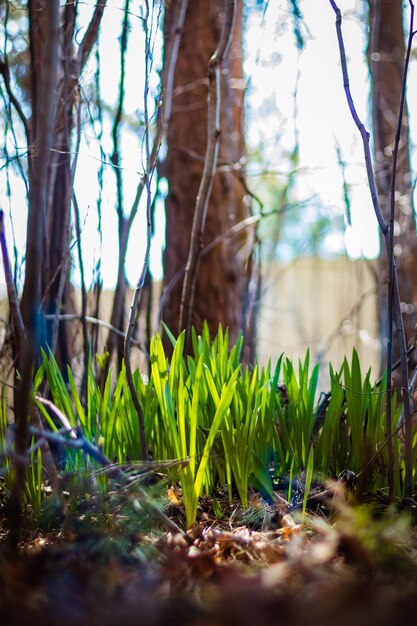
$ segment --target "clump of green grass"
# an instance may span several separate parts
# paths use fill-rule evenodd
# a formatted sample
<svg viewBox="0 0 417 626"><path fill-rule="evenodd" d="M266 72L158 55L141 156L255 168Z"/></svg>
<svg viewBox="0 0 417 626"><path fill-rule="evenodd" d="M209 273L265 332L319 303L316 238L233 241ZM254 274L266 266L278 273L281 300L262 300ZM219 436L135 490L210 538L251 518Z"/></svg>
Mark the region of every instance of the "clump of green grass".
<svg viewBox="0 0 417 626"><path fill-rule="evenodd" d="M237 493L244 507L248 505L248 494L251 487L270 497L273 493L273 478L290 477L287 498L291 497L293 478L304 475L303 512L306 507L310 486L314 481L337 476L346 469L362 477L362 488L369 490L386 489L388 485L385 431L385 378L379 384L371 382L371 371L362 374L358 356L355 350L349 363L346 358L338 372L330 366L330 394L324 404L317 400L318 366L310 367L310 353L295 367L289 359L280 358L275 365L243 367L241 363L242 337L230 348L228 333L220 328L212 341L206 324L200 337L192 330L192 355L184 355L185 333L175 338L167 331L174 348L171 359L167 358L160 335L155 334L150 345L151 372L147 381L138 370L134 374L135 384L143 410L147 448L154 460L166 463L172 481L180 483L188 528L194 524L201 494L215 495L219 489L225 491L230 502ZM41 366L34 377L35 394L46 379L53 403L66 417L70 426L78 429L86 439L100 448L109 460L121 463L140 460L139 424L123 366L115 381L111 369L102 389L98 384L92 357L88 363L86 401L82 402L71 368L67 368L67 383L52 355L43 353ZM34 448L27 472L26 498L32 505L40 507L44 496L41 451ZM98 468L98 464L80 449L68 448L66 452L64 472L88 472ZM403 464L401 440L395 433L395 494L400 498L403 493ZM61 427L43 402L37 402L47 428L55 432ZM1 407L0 444L5 447L7 406L4 396ZM96 484L104 493L107 488L108 475L104 473L97 478ZM393 428L397 421L400 409L393 398ZM414 432L414 454L417 458L417 436ZM4 475L10 471L6 460Z"/></svg>

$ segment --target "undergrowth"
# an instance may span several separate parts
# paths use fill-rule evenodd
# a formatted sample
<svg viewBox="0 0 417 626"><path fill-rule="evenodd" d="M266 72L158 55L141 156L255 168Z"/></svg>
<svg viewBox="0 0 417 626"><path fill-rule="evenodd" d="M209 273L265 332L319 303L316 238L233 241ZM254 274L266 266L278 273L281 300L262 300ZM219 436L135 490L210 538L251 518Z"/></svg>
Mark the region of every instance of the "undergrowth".
<svg viewBox="0 0 417 626"><path fill-rule="evenodd" d="M69 426L91 443L112 462L122 465L142 478L147 469L167 475L171 484L180 484L187 528L195 523L199 501L204 494L212 497L214 510L221 511L219 499L226 497L229 502L238 497L243 507L247 506L250 489L258 491L266 498L271 498L278 484L285 484L285 496L290 502L296 485L302 483L302 511L306 509L310 488L328 478L349 474L354 485L359 485L362 492L384 492L388 486L385 428L385 379L371 383L371 370L363 373L355 349L350 360L345 359L339 371L330 366L330 391L317 397L318 365L311 369L309 350L297 366L282 356L275 365L243 367L241 363L242 338L230 349L228 333L220 329L212 341L206 325L200 337L192 330L193 355L184 355L185 333L176 338L169 334L173 347L172 357L168 360L158 333L152 338L150 349L151 369L149 379L135 371L134 379L144 416L147 451L154 464L141 463L138 420L123 366L115 382L111 369L101 389L95 371L101 357L89 361L85 399L83 403L70 367L66 372L67 383L52 354L42 353L42 363L33 380L36 402L46 429L66 437ZM99 462L77 447L60 446L61 475L66 476L68 492L76 490L77 476L89 474L91 490L105 495L109 487L110 473L101 471ZM42 466L42 453L33 436L26 478L26 500L33 508L40 508L48 497L48 485ZM393 398L393 420L395 463L395 497L402 498L404 466L401 435L396 428L401 409ZM3 393L1 407L0 446L5 452L2 473L7 492L11 480L8 429L9 408ZM63 432L63 424L39 394L46 381L53 406L67 419L67 429ZM414 427L414 458L417 454L416 432Z"/></svg>

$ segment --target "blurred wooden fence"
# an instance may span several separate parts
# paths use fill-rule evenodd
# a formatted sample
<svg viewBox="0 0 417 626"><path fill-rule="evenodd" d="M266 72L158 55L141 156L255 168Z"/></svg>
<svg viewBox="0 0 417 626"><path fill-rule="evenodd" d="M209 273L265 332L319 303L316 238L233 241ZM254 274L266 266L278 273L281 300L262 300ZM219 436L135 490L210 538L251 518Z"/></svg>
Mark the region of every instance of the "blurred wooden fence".
<svg viewBox="0 0 417 626"><path fill-rule="evenodd" d="M328 361L336 367L340 366L345 355L350 357L353 346L357 349L364 369L371 366L376 379L379 373L379 346L377 320L377 301L371 261L360 260L352 261L345 257L330 260L315 258L301 258L285 265L271 264L265 270L258 326L258 354L260 363L266 363L269 358L274 362L282 352L292 359L304 358L307 348L310 348L312 361L321 363L320 387L324 389L328 384Z"/></svg>
<svg viewBox="0 0 417 626"><path fill-rule="evenodd" d="M317 258L302 258L285 265L272 263L265 267L260 306L257 349L259 362L265 365L270 358L274 364L282 352L292 359L304 358L307 348L311 350L311 362L321 362L320 389L326 389L329 383L328 368L329 360L336 368L341 365L344 355L350 356L354 345L358 351L364 369L372 366L374 377L378 377L379 359L379 347L377 325L377 307L372 267L368 261L353 261L342 257L332 260L325 260ZM102 295L100 316L104 321L109 321L113 292L105 291ZM4 299L0 304L0 317L3 321L0 330L1 339L4 340L7 315L7 303ZM74 324L74 340L79 344L81 356L81 325ZM101 328L99 348L103 351L108 330ZM134 360L144 365L143 356L134 349ZM160 290L156 287L154 296L156 309ZM128 294L127 303L131 300Z"/></svg>

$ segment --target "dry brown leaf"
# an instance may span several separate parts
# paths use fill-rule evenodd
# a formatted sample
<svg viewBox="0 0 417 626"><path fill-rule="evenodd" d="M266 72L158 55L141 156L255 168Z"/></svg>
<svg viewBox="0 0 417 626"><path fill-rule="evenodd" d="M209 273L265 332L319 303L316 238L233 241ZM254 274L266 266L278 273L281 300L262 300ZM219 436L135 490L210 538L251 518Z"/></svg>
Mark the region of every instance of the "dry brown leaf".
<svg viewBox="0 0 417 626"><path fill-rule="evenodd" d="M177 489L173 486L172 486L168 489L167 493L168 499L171 505L174 506L178 506L180 505L180 501L178 495L178 489Z"/></svg>

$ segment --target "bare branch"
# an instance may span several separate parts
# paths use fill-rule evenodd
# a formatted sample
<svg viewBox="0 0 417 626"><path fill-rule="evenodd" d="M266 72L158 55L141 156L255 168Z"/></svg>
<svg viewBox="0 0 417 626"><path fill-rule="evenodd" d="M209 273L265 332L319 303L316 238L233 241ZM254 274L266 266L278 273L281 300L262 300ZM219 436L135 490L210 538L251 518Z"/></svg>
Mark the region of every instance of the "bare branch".
<svg viewBox="0 0 417 626"><path fill-rule="evenodd" d="M144 98L145 143L146 153L146 171L147 208L146 215L147 219L146 236L146 247L144 260L141 272L133 295L130 312L124 347L124 355L126 370L126 375L129 388L131 392L133 403L138 417L141 452L141 459L145 461L147 453L144 415L134 383L131 362L131 341L134 330L136 317L140 296L145 280L147 274L151 242L151 233L152 229L151 218L151 186L150 188L152 170L150 158L149 135L149 124L148 101L150 49L150 37L148 28L149 6L148 0L145 0L146 14L146 18L144 22L145 40L145 73Z"/></svg>
<svg viewBox="0 0 417 626"><path fill-rule="evenodd" d="M125 11L125 17L120 44L121 74L118 107L115 121L113 127L113 153L111 159L116 175L118 203L117 208L117 213L119 221L119 262L117 284L111 319L113 326L119 325L122 320L122 309L124 298L124 291L123 287L125 283L124 262L127 250L130 232L139 207L140 200L147 185L147 180L151 178L156 165L160 147L168 128L171 111L174 72L188 1L184 0L177 4L177 11L167 53L167 59L162 77L160 104L158 110L156 132L146 171L139 181L136 192L129 214L125 216L123 210L123 202L122 169L119 162L118 137L118 130L123 110L124 92L125 55L127 42L127 19L129 2L126 0ZM108 341L110 355L115 347L113 337L109 334Z"/></svg>
<svg viewBox="0 0 417 626"><path fill-rule="evenodd" d="M345 313L336 326L333 331L329 334L320 347L315 356L314 361L320 363L330 348L334 340L341 335L342 328L345 321L350 319L354 315L358 315L368 297L376 294L376 287L372 287L362 292L350 309Z"/></svg>
<svg viewBox="0 0 417 626"><path fill-rule="evenodd" d="M177 15L174 21L174 29L170 38L170 47L168 52L166 65L162 79L160 105L158 111L156 135L154 141L150 157L150 167L152 173L156 165L160 147L168 128L171 115L172 105L174 76L179 47L188 4L188 0L182 0L181 4L177 4ZM129 221L129 228L131 225L136 215L140 200L146 184L147 173L145 173L138 186L135 198L130 212Z"/></svg>
<svg viewBox="0 0 417 626"><path fill-rule="evenodd" d="M373 206L381 231L385 236L388 230L388 225L385 220L380 207L369 143L370 137L369 133L360 119L357 113L351 93L346 56L341 26L342 20L341 12L334 0L329 1L336 15L336 29L340 55L343 78L343 85L350 112L355 123L361 135L363 143L365 162Z"/></svg>
<svg viewBox="0 0 417 626"><path fill-rule="evenodd" d="M26 332L21 314L20 306L14 282L10 260L7 247L7 243L5 234L4 213L2 209L0 209L0 244L3 262L5 281L7 290L9 306L14 332L14 337L16 344L16 353L15 357L19 355L23 342L27 340Z"/></svg>
<svg viewBox="0 0 417 626"><path fill-rule="evenodd" d="M0 59L0 73L3 77L4 82L7 93L21 121L24 128L27 144L29 146L31 142L30 135L30 130L28 121L23 111L22 107L20 103L16 97L11 87L10 82L10 73L7 58L3 60Z"/></svg>
<svg viewBox="0 0 417 626"><path fill-rule="evenodd" d="M81 282L81 321L83 333L84 353L84 371L83 380L85 381L88 363L89 353L89 341L86 321L87 313L87 291L85 279L84 263L82 251L81 234L80 212L77 199L74 188L72 187L73 191L72 196L72 202L74 217L74 222L77 244L78 260ZM84 383L82 386L84 391L85 386Z"/></svg>
<svg viewBox="0 0 417 626"><path fill-rule="evenodd" d="M117 107L112 129L113 147L113 152L110 157L116 180L116 211L118 222L118 245L119 251L118 258L117 279L111 314L111 322L113 326L122 326L124 322L125 299L127 283L125 272L125 265L129 235L129 226L128 219L124 213L124 192L122 170L120 166L120 150L119 146L120 136L120 127L124 110L125 90L126 52L127 51L129 30L129 12L130 0L125 0L124 15L120 39L119 61L120 69L120 77ZM106 344L110 357L107 366L102 374L105 378L117 342L114 334L109 332Z"/></svg>
<svg viewBox="0 0 417 626"><path fill-rule="evenodd" d="M120 222L124 219L123 206L123 181L120 167L120 158L119 143L120 127L124 107L125 91L125 81L126 53L128 42L129 27L128 14L130 4L130 0L125 0L124 15L122 26L122 31L120 39L120 74L119 93L116 113L114 118L112 131L113 145L113 152L110 158L113 165L116 178L117 198L117 205L116 210Z"/></svg>
<svg viewBox="0 0 417 626"><path fill-rule="evenodd" d="M97 39L98 34L103 14L106 7L107 0L102 0L97 3L92 17L86 32L78 50L77 58L79 71L82 71L91 52L93 46Z"/></svg>
<svg viewBox="0 0 417 626"><path fill-rule="evenodd" d="M76 236L78 260L81 282L81 321L83 334L84 350L84 369L82 383L82 396L84 396L86 388L87 373L89 353L89 341L86 321L87 309L87 292L85 280L84 262L82 253L81 226L80 213L77 198L75 193L74 184L79 151L81 142L81 100L79 97L77 105L76 126L76 139L75 154L71 166L71 186L72 192L71 196L74 218L74 224ZM77 83L77 89L79 88Z"/></svg>
<svg viewBox="0 0 417 626"><path fill-rule="evenodd" d="M156 136L151 153L149 145L148 89L149 85L149 38L146 19L144 22L146 46L145 55L145 78L144 101L146 161L146 173L139 185L128 223L132 224L145 184L147 191L147 215L146 248L143 266L133 295L124 347L124 353L127 381L138 416L141 441L141 448L142 460L146 459L146 445L143 413L134 383L131 365L130 351L137 309L148 269L148 265L151 242L152 227L151 179L155 167L160 145L168 126L171 108L173 78L179 45L186 12L188 0L182 0L179 10L175 33L166 73L166 97L161 106ZM146 0L147 15L149 15L149 4Z"/></svg>
<svg viewBox="0 0 417 626"><path fill-rule="evenodd" d="M88 323L93 324L97 326L101 326L108 329L112 332L123 338L125 338L126 335L124 331L119 329L111 324L103 320L90 316L86 315L84 320ZM75 314L57 314L58 320L64 321L81 320L83 316ZM132 338L131 341L132 344L138 346L142 352L149 356L142 346L141 346L140 342ZM44 316L46 320L55 318L57 316L55 314L48 314Z"/></svg>
<svg viewBox="0 0 417 626"><path fill-rule="evenodd" d="M7 52L8 48L8 24L10 16L10 6L9 2L6 2L5 18L4 23L4 32L5 30L3 53L3 60L0 59L0 73L3 77L8 96L22 122L27 140L27 145L30 145L30 128L29 123L24 113L20 103L13 92L10 82L10 71Z"/></svg>
<svg viewBox="0 0 417 626"><path fill-rule="evenodd" d="M70 421L66 415L55 405L49 400L39 395L35 395L35 400L52 412L56 418L60 421L62 425L66 430L72 439L78 438L75 432L76 428L71 425Z"/></svg>

